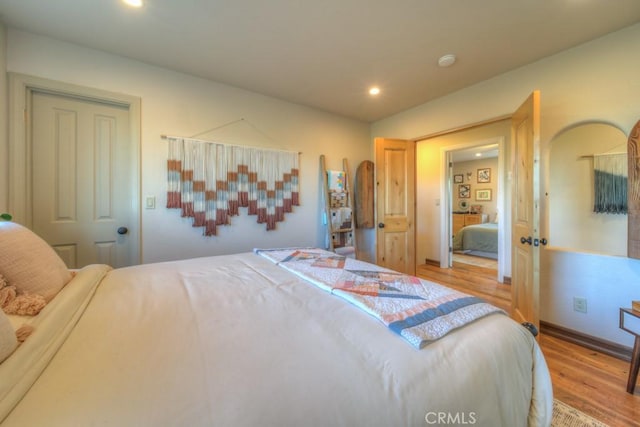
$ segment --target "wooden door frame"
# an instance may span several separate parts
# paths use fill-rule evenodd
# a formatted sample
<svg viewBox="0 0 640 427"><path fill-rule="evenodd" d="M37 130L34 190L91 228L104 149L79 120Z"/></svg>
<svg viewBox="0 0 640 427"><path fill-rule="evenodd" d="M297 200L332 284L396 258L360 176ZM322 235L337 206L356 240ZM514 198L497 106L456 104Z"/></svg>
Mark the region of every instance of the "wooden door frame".
<svg viewBox="0 0 640 427"><path fill-rule="evenodd" d="M32 155L32 136L28 124L27 115L31 110L31 100L33 92L42 92L122 107L129 111L130 163L133 179L131 208L137 230L132 230L130 237L133 253L138 264L142 258L142 245L140 173L141 121L141 99L136 97L32 76L18 73L8 73L9 81L9 131L8 152L9 166L8 207L15 221L32 229L32 168L30 159Z"/></svg>
<svg viewBox="0 0 640 427"><path fill-rule="evenodd" d="M454 151L492 144L498 144L498 158L497 183L497 208L499 213L498 220L498 260L497 279L500 283L504 282L505 272L510 265L510 257L506 256L511 253L511 242L507 238L510 227L510 216L507 212L506 195L506 142L504 136L484 140L472 141L451 146L441 147L440 152L441 159L440 198L445 203L440 203L441 228L440 239L440 268L451 268L451 254L450 247L452 236L452 228L451 221L453 208L452 203L453 197L451 183L453 179L449 165L451 154Z"/></svg>

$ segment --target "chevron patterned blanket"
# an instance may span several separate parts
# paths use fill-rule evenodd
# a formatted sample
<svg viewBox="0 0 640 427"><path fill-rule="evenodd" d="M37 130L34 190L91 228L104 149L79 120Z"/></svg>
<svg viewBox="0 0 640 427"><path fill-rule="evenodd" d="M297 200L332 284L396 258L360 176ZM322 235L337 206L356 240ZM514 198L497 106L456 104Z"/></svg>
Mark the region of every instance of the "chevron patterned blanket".
<svg viewBox="0 0 640 427"><path fill-rule="evenodd" d="M441 285L350 258L317 248L284 248L282 249L254 249L255 253L266 258L326 291L344 299L378 319L390 329L401 336L416 348L420 348L444 336L448 333L487 315L495 313L505 314L503 310L489 304L477 297L462 293Z"/></svg>

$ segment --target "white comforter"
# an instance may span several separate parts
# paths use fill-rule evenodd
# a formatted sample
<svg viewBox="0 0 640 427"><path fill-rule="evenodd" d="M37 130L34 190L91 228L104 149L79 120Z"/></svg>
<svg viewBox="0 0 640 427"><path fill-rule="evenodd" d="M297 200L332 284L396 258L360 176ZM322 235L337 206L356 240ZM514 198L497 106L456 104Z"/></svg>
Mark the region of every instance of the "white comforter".
<svg viewBox="0 0 640 427"><path fill-rule="evenodd" d="M530 332L503 315L490 315L419 350L411 346L372 317L339 298L332 296L255 254L243 254L137 266L109 271L105 266L87 266L34 320L35 332L0 368L0 418L3 426L92 426L423 426L427 425L542 426L550 424L552 405L551 383L544 359Z"/></svg>

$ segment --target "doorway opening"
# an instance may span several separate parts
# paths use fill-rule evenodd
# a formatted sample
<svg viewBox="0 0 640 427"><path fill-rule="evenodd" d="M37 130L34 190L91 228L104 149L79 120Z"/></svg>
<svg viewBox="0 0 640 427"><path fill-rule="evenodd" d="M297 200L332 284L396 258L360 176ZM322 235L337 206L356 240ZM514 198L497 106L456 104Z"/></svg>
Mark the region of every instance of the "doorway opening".
<svg viewBox="0 0 640 427"><path fill-rule="evenodd" d="M417 140L417 161L416 180L417 184L416 248L417 260L447 269L456 268L453 264L453 212L470 211L472 206L480 205L486 222L497 222L498 236L495 278L500 282L509 282L511 245L508 239L510 235L510 188L507 176L507 161L509 157L509 143L511 136L510 117L500 117L491 120L423 137ZM454 153L469 150L475 155L477 147L496 146L498 151L497 165L471 166L460 172L453 173L452 157ZM466 204L459 205L460 196L454 200L460 190L465 192ZM478 183L478 169L480 169L480 181Z"/></svg>
<svg viewBox="0 0 640 427"><path fill-rule="evenodd" d="M453 146L443 148L444 168L446 175L443 181L445 197L443 219L445 218L440 247L446 249L441 258L441 266L453 268L456 263L469 264L494 270L499 283L504 281L505 246L504 237L504 219L505 205L504 188L505 160L504 137L497 137L486 140L467 142Z"/></svg>

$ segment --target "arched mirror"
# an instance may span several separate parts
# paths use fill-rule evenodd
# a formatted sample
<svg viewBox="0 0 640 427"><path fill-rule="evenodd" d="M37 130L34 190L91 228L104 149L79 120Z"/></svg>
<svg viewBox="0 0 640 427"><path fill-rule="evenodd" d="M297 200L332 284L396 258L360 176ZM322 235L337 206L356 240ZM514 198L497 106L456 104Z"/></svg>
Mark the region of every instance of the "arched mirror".
<svg viewBox="0 0 640 427"><path fill-rule="evenodd" d="M594 213L596 198L600 199L604 187L595 183L594 166L605 160L623 165L626 173L627 138L623 131L612 125L604 123L585 123L570 128L560 133L552 140L550 148L548 201L549 217L549 245L571 250L621 256L627 256L627 215L623 213ZM605 190L605 197L613 196L613 190ZM597 197L595 187L599 187ZM602 172L598 171L599 178Z"/></svg>

